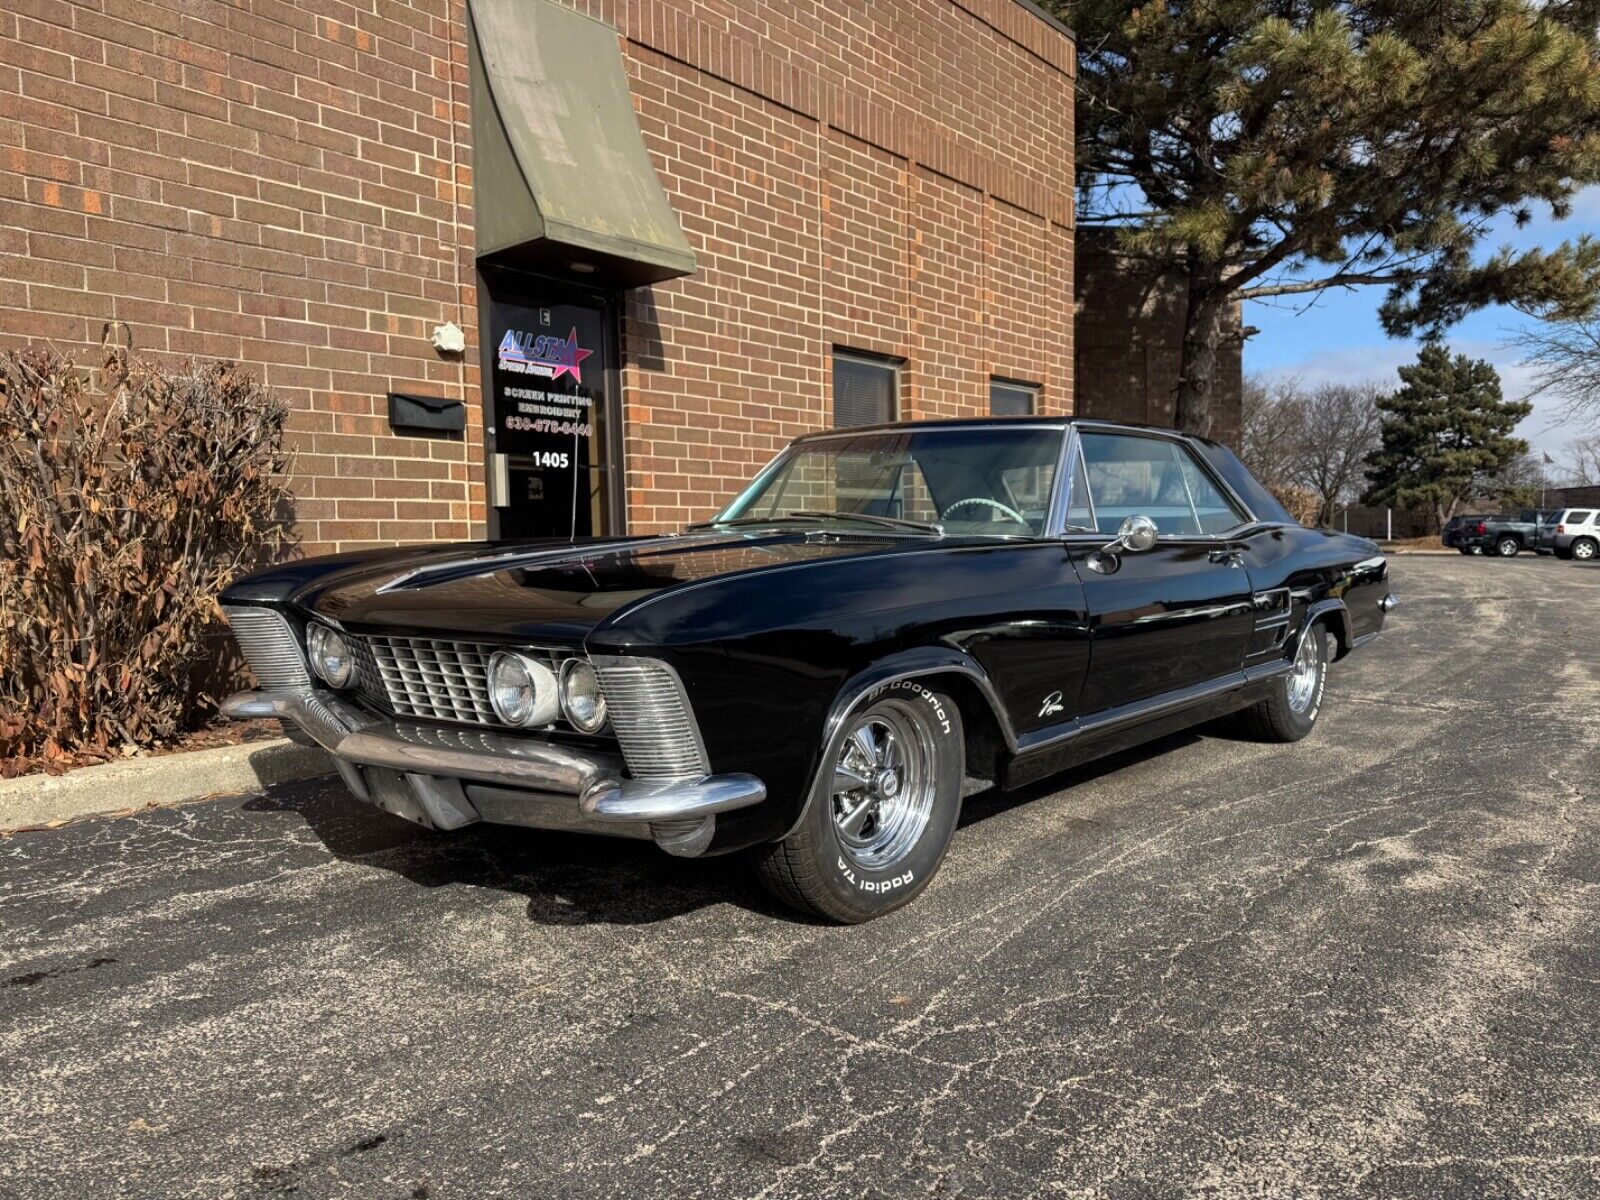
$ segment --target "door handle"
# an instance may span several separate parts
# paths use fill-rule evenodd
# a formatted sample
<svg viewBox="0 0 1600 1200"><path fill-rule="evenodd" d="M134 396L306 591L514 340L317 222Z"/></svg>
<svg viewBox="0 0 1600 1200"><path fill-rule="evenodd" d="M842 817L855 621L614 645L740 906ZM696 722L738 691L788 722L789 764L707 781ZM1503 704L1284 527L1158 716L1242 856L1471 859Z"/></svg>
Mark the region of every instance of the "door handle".
<svg viewBox="0 0 1600 1200"><path fill-rule="evenodd" d="M1214 563L1223 564L1235 568L1242 568L1244 564L1242 552L1235 548L1218 548L1208 551L1208 560Z"/></svg>

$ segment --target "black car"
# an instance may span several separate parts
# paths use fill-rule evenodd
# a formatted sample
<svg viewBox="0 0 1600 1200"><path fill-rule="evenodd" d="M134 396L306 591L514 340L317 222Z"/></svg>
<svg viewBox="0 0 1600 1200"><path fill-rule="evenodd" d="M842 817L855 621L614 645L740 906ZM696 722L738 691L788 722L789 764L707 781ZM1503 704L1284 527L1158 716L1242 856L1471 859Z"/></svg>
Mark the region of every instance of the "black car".
<svg viewBox="0 0 1600 1200"><path fill-rule="evenodd" d="M670 536L419 547L331 556L282 565L238 581L223 597L235 634L261 685L225 702L235 718L274 717L329 750L351 792L394 813L441 830L481 821L648 838L675 855L752 851L764 880L782 898L833 920L862 921L904 904L930 882L955 831L966 776L1010 788L1195 723L1238 711L1257 737L1287 743L1308 734L1321 710L1327 664L1378 634L1393 604L1386 561L1370 540L1299 526L1223 445L1159 430L1087 421L1030 418L902 424L819 433L795 441L713 520Z"/></svg>
<svg viewBox="0 0 1600 1200"><path fill-rule="evenodd" d="M1537 550L1542 526L1553 514L1535 510L1526 510L1516 514L1506 514L1456 517L1447 522L1440 537L1444 546L1457 548L1461 554L1490 554L1500 557L1514 557L1523 550Z"/></svg>

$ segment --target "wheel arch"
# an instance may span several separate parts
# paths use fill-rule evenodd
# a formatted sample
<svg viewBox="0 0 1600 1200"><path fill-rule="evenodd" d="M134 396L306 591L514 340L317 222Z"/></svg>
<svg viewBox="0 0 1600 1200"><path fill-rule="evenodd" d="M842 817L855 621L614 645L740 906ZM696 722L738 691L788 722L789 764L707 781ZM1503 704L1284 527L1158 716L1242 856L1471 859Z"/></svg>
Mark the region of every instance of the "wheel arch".
<svg viewBox="0 0 1600 1200"><path fill-rule="evenodd" d="M990 778L997 778L1001 759L1016 750L1015 732L990 678L977 661L957 647L916 647L881 658L846 680L837 691L828 712L820 738L821 752L793 822L784 837L800 825L819 794L819 782L829 770L850 715L885 686L914 679L928 686L940 684L956 703L961 717L964 747L969 774L973 765L981 766Z"/></svg>
<svg viewBox="0 0 1600 1200"><path fill-rule="evenodd" d="M1309 605L1294 642L1316 623L1324 623L1335 636L1338 648L1333 661L1341 659L1349 653L1353 645L1353 636L1348 608L1342 599L1328 598Z"/></svg>

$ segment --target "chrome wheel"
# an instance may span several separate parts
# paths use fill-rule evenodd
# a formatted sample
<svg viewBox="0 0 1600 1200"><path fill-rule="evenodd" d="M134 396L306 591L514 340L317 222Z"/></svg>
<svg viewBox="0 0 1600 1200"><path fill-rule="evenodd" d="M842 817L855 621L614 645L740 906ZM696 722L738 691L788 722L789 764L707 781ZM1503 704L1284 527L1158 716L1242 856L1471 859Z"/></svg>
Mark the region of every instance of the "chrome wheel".
<svg viewBox="0 0 1600 1200"><path fill-rule="evenodd" d="M1596 548L1594 543L1584 540L1575 544L1572 552L1574 558L1586 561L1596 556Z"/></svg>
<svg viewBox="0 0 1600 1200"><path fill-rule="evenodd" d="M1308 715L1316 701L1322 668L1319 640L1322 636L1320 629L1315 627L1302 636L1288 680L1288 691L1287 698L1290 709L1299 717Z"/></svg>
<svg viewBox="0 0 1600 1200"><path fill-rule="evenodd" d="M885 700L853 720L835 762L831 801L835 832L846 855L862 868L877 870L894 865L911 851L925 830L934 807L936 792L934 774L935 751L932 735L922 714L902 700Z"/></svg>

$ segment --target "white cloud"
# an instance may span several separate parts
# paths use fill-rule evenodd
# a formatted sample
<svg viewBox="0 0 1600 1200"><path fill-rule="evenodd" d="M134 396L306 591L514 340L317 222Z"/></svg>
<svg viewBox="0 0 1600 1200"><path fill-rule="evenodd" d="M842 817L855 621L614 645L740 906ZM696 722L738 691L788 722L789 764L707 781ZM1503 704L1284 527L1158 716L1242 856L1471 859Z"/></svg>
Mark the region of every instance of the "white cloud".
<svg viewBox="0 0 1600 1200"><path fill-rule="evenodd" d="M1532 369L1522 361L1516 347L1499 342L1465 339L1448 341L1451 351L1491 361L1500 375L1504 394L1509 398L1530 398L1534 411L1518 426L1517 434L1529 441L1535 452L1545 452L1560 462L1568 442L1586 432L1578 424L1565 420L1559 403L1547 396L1531 395L1535 387ZM1390 389L1398 385L1397 368L1415 361L1418 345L1395 340L1378 343L1325 349L1311 352L1299 361L1261 371L1262 376L1269 379L1297 379L1304 384L1373 382Z"/></svg>
<svg viewBox="0 0 1600 1200"><path fill-rule="evenodd" d="M1589 225L1600 223L1600 184L1581 189L1572 199L1572 214L1569 220Z"/></svg>

